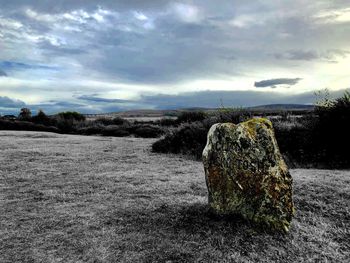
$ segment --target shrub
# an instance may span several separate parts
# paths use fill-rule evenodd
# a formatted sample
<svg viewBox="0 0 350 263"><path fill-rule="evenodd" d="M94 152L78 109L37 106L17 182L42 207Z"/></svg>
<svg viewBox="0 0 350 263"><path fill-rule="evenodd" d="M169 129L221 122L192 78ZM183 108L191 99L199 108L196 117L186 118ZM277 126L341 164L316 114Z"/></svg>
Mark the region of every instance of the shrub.
<svg viewBox="0 0 350 263"><path fill-rule="evenodd" d="M109 125L113 125L113 120L111 118L102 117L98 118L92 122L98 125L108 126Z"/></svg>
<svg viewBox="0 0 350 263"><path fill-rule="evenodd" d="M68 112L64 112L58 113L58 117L65 120L81 121L85 121L85 116L77 112L76 112L66 111Z"/></svg>
<svg viewBox="0 0 350 263"><path fill-rule="evenodd" d="M206 143L207 134L208 130L208 126L200 122L196 122L194 123L190 123L184 124L176 130L172 132L167 134L164 138L156 142L152 145L152 149L154 152L182 154L191 155L200 160L201 155Z"/></svg>
<svg viewBox="0 0 350 263"><path fill-rule="evenodd" d="M120 117L116 117L111 121L113 121L113 125L129 125L130 123L129 121Z"/></svg>
<svg viewBox="0 0 350 263"><path fill-rule="evenodd" d="M72 112L68 111L66 112L62 112L57 114L54 119L55 125L58 129L59 129L64 133L76 133L79 129L78 130L78 125L84 122L85 122L85 116L77 112Z"/></svg>
<svg viewBox="0 0 350 263"><path fill-rule="evenodd" d="M103 133L104 128L103 126L93 125L92 126L88 126L82 127L77 128L76 132L79 134L86 135L102 135Z"/></svg>
<svg viewBox="0 0 350 263"><path fill-rule="evenodd" d="M142 125L138 124L140 125L135 125L130 127L129 129L130 133L134 134L136 137L149 138L157 138L164 134L164 130L161 128L157 126L149 125Z"/></svg>
<svg viewBox="0 0 350 263"><path fill-rule="evenodd" d="M93 121L97 124L100 124L105 126L114 125L126 125L130 124L129 121L120 117L116 117L112 119L112 118L101 117Z"/></svg>
<svg viewBox="0 0 350 263"><path fill-rule="evenodd" d="M157 122L155 123L158 124L161 126L176 126L178 125L178 121L177 119L167 118L163 118L161 119Z"/></svg>
<svg viewBox="0 0 350 263"><path fill-rule="evenodd" d="M85 126L80 128L75 131L79 134L90 135L98 135L118 137L123 137L133 135L137 137L149 138L153 138L160 137L165 132L161 128L156 126L136 124L137 125L127 123L123 125L108 125L106 126L93 122Z"/></svg>
<svg viewBox="0 0 350 263"><path fill-rule="evenodd" d="M350 168L350 160L348 157L348 152L350 145L348 138L350 131L347 124L350 123L350 94L346 93L343 97L338 99L330 106L324 107L316 107L316 111L297 118L287 113L278 118L273 118L273 122L276 138L282 154L284 155L287 162L291 167L309 167ZM156 152L182 154L188 154L200 159L201 155L206 143L206 138L208 130L214 123L223 122L229 122L238 123L253 117L252 113L245 110L220 110L201 121L183 124L152 145L152 150Z"/></svg>
<svg viewBox="0 0 350 263"><path fill-rule="evenodd" d="M208 115L204 112L200 111L183 111L185 112L181 112L178 117L177 120L178 123L187 123L199 121L203 121L207 116Z"/></svg>
<svg viewBox="0 0 350 263"><path fill-rule="evenodd" d="M152 145L152 149L154 152L182 154L194 156L196 159L200 159L207 140L207 134L211 126L216 123L223 122L232 122L236 124L249 118L251 115L248 111L240 110L220 110L220 111L210 115L205 115L206 117L200 121L183 123L180 127L169 133L162 139L156 142ZM192 118L183 118L189 120Z"/></svg>
<svg viewBox="0 0 350 263"><path fill-rule="evenodd" d="M25 121L16 121L0 120L0 130L6 130L33 131L38 131L53 132L58 133L61 131L55 127L42 125L40 124L35 124L31 122Z"/></svg>
<svg viewBox="0 0 350 263"><path fill-rule="evenodd" d="M48 126L50 126L54 124L54 122L41 110L39 110L37 114L37 115L32 117L31 120L33 123L42 124Z"/></svg>
<svg viewBox="0 0 350 263"><path fill-rule="evenodd" d="M348 152L350 148L350 143L349 138L350 130L349 126L350 120L350 95L347 91L342 97L335 100L329 105L325 106L318 106L315 111L318 117L318 121L314 129L313 138L316 143L315 148L318 151L322 151L323 155L321 160L324 162L332 163L333 166L350 167L350 158L348 158Z"/></svg>
<svg viewBox="0 0 350 263"><path fill-rule="evenodd" d="M30 109L26 108L22 108L20 111L18 118L21 120L28 121L31 119L32 115Z"/></svg>
<svg viewBox="0 0 350 263"><path fill-rule="evenodd" d="M230 122L236 124L247 120L253 117L253 114L249 111L244 109L238 108L223 108L214 114L214 116L216 123L221 123Z"/></svg>
<svg viewBox="0 0 350 263"><path fill-rule="evenodd" d="M72 133L77 131L76 124L76 122L72 119L66 119L58 117L56 118L55 119L55 126L64 133Z"/></svg>
<svg viewBox="0 0 350 263"><path fill-rule="evenodd" d="M102 130L102 134L105 136L124 137L129 136L130 134L130 133L127 128L127 127L119 125L110 125L103 128L105 129Z"/></svg>
<svg viewBox="0 0 350 263"><path fill-rule="evenodd" d="M295 124L287 122L273 122L276 139L278 143L280 151L284 156L288 166L293 167L306 166L309 164L315 164L317 161L317 157L312 150L313 146L312 141L312 129L310 129L310 126L299 124Z"/></svg>

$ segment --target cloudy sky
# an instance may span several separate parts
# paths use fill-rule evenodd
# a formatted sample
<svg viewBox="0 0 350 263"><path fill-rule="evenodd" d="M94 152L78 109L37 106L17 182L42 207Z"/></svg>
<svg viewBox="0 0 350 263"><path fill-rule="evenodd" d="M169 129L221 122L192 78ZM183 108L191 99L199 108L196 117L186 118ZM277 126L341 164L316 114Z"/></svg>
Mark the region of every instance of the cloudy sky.
<svg viewBox="0 0 350 263"><path fill-rule="evenodd" d="M0 0L0 113L18 112L18 108L27 106L33 109L41 108L50 113L65 110L77 110L83 112L108 112L138 108L219 107L223 101L224 106L246 106L277 103L313 103L313 91L328 88L338 94L350 87L350 0L259 0L255 1L237 0L194 0L190 1L144 0L54 0Z"/></svg>

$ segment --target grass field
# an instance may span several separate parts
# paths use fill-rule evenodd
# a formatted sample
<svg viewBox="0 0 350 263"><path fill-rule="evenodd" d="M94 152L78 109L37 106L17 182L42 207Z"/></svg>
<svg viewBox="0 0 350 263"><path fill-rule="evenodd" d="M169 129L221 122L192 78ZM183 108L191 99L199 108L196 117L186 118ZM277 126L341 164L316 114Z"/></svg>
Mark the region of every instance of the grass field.
<svg viewBox="0 0 350 263"><path fill-rule="evenodd" d="M218 218L207 210L207 195L202 164L179 156L150 153L150 149L153 139L126 138L63 135L47 133L0 131L0 262L210 262L350 262L350 171L310 170L290 170L294 180L294 199L297 211L290 233L284 235L261 230L237 217Z"/></svg>

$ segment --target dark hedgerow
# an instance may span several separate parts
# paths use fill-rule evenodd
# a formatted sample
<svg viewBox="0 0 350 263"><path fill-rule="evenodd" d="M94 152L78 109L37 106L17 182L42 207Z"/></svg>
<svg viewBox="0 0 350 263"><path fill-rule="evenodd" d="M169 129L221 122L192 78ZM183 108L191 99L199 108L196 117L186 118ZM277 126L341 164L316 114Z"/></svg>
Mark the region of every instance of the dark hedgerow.
<svg viewBox="0 0 350 263"><path fill-rule="evenodd" d="M130 133L127 126L119 125L110 125L105 127L104 127L102 131L102 135L106 136L121 137L125 137L130 135Z"/></svg>
<svg viewBox="0 0 350 263"><path fill-rule="evenodd" d="M167 126L165 127L174 126L174 127L178 126L179 123L177 119L168 118L164 118L160 120L155 122L155 124L157 124L161 126Z"/></svg>
<svg viewBox="0 0 350 263"><path fill-rule="evenodd" d="M349 138L350 130L350 94L346 93L343 97L338 99L331 105L316 107L315 112L311 112L300 118L290 118L290 116L272 120L274 127L276 137L279 147L287 162L292 167L308 167L331 168L350 168L350 160L348 152L350 148L350 142ZM183 124L152 145L152 149L154 152L182 154L191 155L200 160L201 155L206 143L206 137L210 127L215 123L224 122L231 122L235 123L242 122L254 116L250 113L244 110L240 111L220 111L208 117L201 121Z"/></svg>
<svg viewBox="0 0 350 263"><path fill-rule="evenodd" d="M330 162L335 167L350 167L350 160L349 156L350 142L349 138L350 130L350 92L346 92L342 97L337 99L327 106L320 106L316 107L315 112L318 117L318 121L315 126L313 134L313 142L315 143L314 147L317 152L322 152L321 161L326 162Z"/></svg>
<svg viewBox="0 0 350 263"><path fill-rule="evenodd" d="M185 112L181 112L177 118L177 122L180 123L187 123L199 121L203 121L207 116L207 115L205 112L201 111L183 111Z"/></svg>
<svg viewBox="0 0 350 263"><path fill-rule="evenodd" d="M105 126L114 125L127 125L131 123L127 120L120 117L110 118L100 117L102 118L99 118L94 121L96 124L100 124Z"/></svg>
<svg viewBox="0 0 350 263"><path fill-rule="evenodd" d="M78 125L81 123L84 123L86 119L85 116L77 112L73 112L67 111L68 112L64 112L58 113L55 117L54 115L55 126L64 133L77 133L78 129Z"/></svg>
<svg viewBox="0 0 350 263"><path fill-rule="evenodd" d="M24 121L30 121L30 120L32 116L31 110L27 108L22 108L20 111L19 116L18 114L18 119Z"/></svg>
<svg viewBox="0 0 350 263"><path fill-rule="evenodd" d="M0 118L0 130L11 130L24 131L22 130L29 131L36 131L49 132L60 133L61 131L57 128L52 126L48 126L40 124L36 124L28 121L17 121L1 120Z"/></svg>
<svg viewBox="0 0 350 263"><path fill-rule="evenodd" d="M215 114L210 115L206 115L206 117L200 121L191 122L187 122L183 124L173 131L169 133L162 139L156 142L152 145L152 149L154 152L182 154L194 156L196 159L200 159L207 140L207 134L211 126L216 123L223 122L227 122L238 123L242 121L247 120L251 116L249 112L244 110L238 110L235 109L231 110L222 110ZM192 118L183 118L189 121ZM186 116L192 116L186 114Z"/></svg>
<svg viewBox="0 0 350 263"><path fill-rule="evenodd" d="M160 127L153 125L147 125L149 124L144 125L140 124L136 124L136 125L131 126L128 128L129 132L136 136L134 137L151 138L155 138L159 137L164 134L164 130Z"/></svg>
<svg viewBox="0 0 350 263"><path fill-rule="evenodd" d="M190 123L184 124L176 130L168 134L162 139L156 142L152 146L152 150L156 152L167 153L179 153L193 156L198 159L201 158L202 151L206 143L207 134L208 130L208 126L201 122Z"/></svg>
<svg viewBox="0 0 350 263"><path fill-rule="evenodd" d="M37 124L41 124L47 126L52 126L54 125L54 121L41 110L39 110L36 116L33 116L30 121Z"/></svg>
<svg viewBox="0 0 350 263"><path fill-rule="evenodd" d="M83 121L85 121L85 116L77 112L74 112L68 111L66 112L62 112L57 114L58 117L65 120Z"/></svg>

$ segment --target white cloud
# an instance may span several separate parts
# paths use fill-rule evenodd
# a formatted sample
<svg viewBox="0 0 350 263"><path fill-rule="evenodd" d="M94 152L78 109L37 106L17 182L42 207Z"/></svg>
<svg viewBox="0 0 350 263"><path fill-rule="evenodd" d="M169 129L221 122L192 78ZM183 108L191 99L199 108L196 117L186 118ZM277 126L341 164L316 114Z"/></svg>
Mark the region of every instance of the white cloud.
<svg viewBox="0 0 350 263"><path fill-rule="evenodd" d="M0 15L0 28L15 29L15 30L19 29L24 26L23 25L22 23L16 20L12 19L2 18Z"/></svg>
<svg viewBox="0 0 350 263"><path fill-rule="evenodd" d="M47 14L39 13L29 8L29 9L25 10L25 13L29 18L42 22L50 23L75 22L79 24L84 24L88 23L90 19L94 19L96 22L100 23L105 22L105 17L110 15L113 13L105 9L99 8L93 12L88 12L84 10L74 10L70 12L54 14Z"/></svg>
<svg viewBox="0 0 350 263"><path fill-rule="evenodd" d="M24 99L30 98L30 102L38 102L61 97L69 102L74 94L87 94L98 93L107 98L125 98L137 96L145 92L156 93L176 93L194 90L254 90L254 81L272 78L302 78L304 80L286 91L277 87L277 91L293 93L327 87L343 88L349 81L347 70L349 63L348 43L350 39L347 33L350 8L339 8L326 0L314 1L309 0L223 1L199 1L201 0L169 2L163 5L147 5L145 1L118 1L100 0L100 7L93 1L58 1L45 5L33 0L33 4L28 3L22 8L13 5L12 10L0 8L0 61L13 61L26 64L35 64L53 66L61 69L51 71L40 69L4 69L10 77L1 79L0 90L11 97ZM114 97L113 92L119 95Z"/></svg>
<svg viewBox="0 0 350 263"><path fill-rule="evenodd" d="M350 8L344 8L342 9L337 9L325 10L318 12L315 16L314 14L314 19L319 23L333 23L337 24L346 23L350 23Z"/></svg>
<svg viewBox="0 0 350 263"><path fill-rule="evenodd" d="M259 16L252 14L247 14L245 15L240 15L229 21L229 24L235 27L242 28L247 28L256 25L260 25L264 23L265 21Z"/></svg>
<svg viewBox="0 0 350 263"><path fill-rule="evenodd" d="M34 19L38 21L46 22L51 23L58 21L57 16L56 16L45 14L40 14L29 8L30 9L25 10L25 13L29 18Z"/></svg>
<svg viewBox="0 0 350 263"><path fill-rule="evenodd" d="M176 3L172 5L172 8L175 13L183 22L190 23L196 23L200 21L201 19L201 17L199 9L197 6L181 3Z"/></svg>
<svg viewBox="0 0 350 263"><path fill-rule="evenodd" d="M148 17L144 14L141 12L136 12L138 11L134 12L134 17L139 20L143 21L148 20Z"/></svg>

